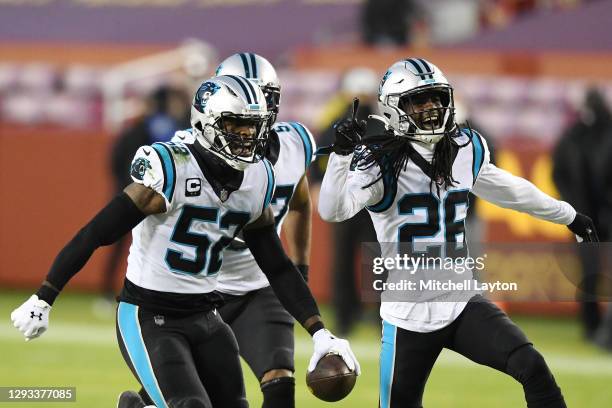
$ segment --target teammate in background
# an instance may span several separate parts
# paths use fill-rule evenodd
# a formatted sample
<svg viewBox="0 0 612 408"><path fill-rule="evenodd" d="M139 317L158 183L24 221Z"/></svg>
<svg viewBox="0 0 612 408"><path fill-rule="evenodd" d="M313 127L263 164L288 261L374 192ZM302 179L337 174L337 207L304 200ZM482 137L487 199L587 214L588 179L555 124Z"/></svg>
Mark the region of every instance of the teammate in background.
<svg viewBox="0 0 612 408"><path fill-rule="evenodd" d="M240 354L249 365L260 382L264 408L291 408L295 406L294 349L293 319L279 301L252 254L239 235L229 246L225 252L216 290L222 296L224 303L218 310L224 322L230 325L238 342ZM283 225L293 263L307 282L310 251L311 227L311 203L306 172L312 160L316 146L312 136L305 126L297 122L277 122L271 129L265 157L273 165L276 182L276 187L271 203L278 235ZM274 121L278 115L281 96L281 87L276 71L270 62L255 53L239 53L226 58L216 69L216 75L236 75L245 77L261 89L266 99L268 109ZM195 142L193 129L177 132L172 141ZM140 395L147 401L141 389Z"/></svg>
<svg viewBox="0 0 612 408"><path fill-rule="evenodd" d="M226 251L216 290L222 294L227 303L218 310L224 321L230 325L238 341L240 354L248 364L260 382L264 408L291 408L295 407L294 348L293 319L279 301L266 277L258 266L252 254L244 245L235 240ZM311 202L306 172L313 159L316 146L313 137L305 126L297 122L277 122L272 128L265 156L273 166L276 180L276 188L271 203L277 233L284 229L290 256L306 282L308 278L311 238ZM279 110L281 95L281 87L275 68L264 58L251 52L229 56L217 68L217 75L237 75L244 76L259 86L266 97L268 109L276 120Z"/></svg>
<svg viewBox="0 0 612 408"><path fill-rule="evenodd" d="M454 118L453 91L440 69L423 59L411 58L393 64L383 77L379 90L379 107L387 132L379 137L370 137L363 140L364 146L353 150L365 130L365 124L351 118L338 123L335 142L320 192L319 211L324 220L340 221L351 217L365 207L372 217L379 243L413 242L440 245L445 242L465 246L464 221L469 191L500 206L515 209L549 221L566 225L577 235L585 237L595 234L591 219L577 212L567 203L553 199L522 178L516 177L490 163L486 144L477 132L458 127ZM495 305L478 294L467 301L444 301L450 293L444 293L421 302L385 302L383 297L380 313L383 320L382 349L380 357L380 408L421 407L425 383L442 348L449 348L476 362L509 374L523 385L526 401L530 408L553 408L566 406L560 390L543 357L532 345L520 329Z"/></svg>
<svg viewBox="0 0 612 408"><path fill-rule="evenodd" d="M98 247L111 244L133 228L133 241L128 259L128 269L117 312L117 336L124 359L157 408L247 407L237 345L231 330L216 313L215 304L218 296L213 292L225 249L239 232L285 307L313 336L315 350L312 358L315 363L329 351L340 353L348 365L359 372L359 366L346 340L336 338L324 328L316 303L302 277L284 252L274 225L274 216L269 206L274 189L274 176L271 164L262 157L267 141L271 114L267 110L263 93L246 79L236 76L219 76L206 81L199 87L193 101L191 121L198 142L191 145L179 143L157 143L139 148L132 163L131 174L134 182L95 216L59 253L40 289L11 314L12 321L28 340L38 337L47 329L51 305L70 278L79 271ZM145 406L135 393L120 396L119 408Z"/></svg>

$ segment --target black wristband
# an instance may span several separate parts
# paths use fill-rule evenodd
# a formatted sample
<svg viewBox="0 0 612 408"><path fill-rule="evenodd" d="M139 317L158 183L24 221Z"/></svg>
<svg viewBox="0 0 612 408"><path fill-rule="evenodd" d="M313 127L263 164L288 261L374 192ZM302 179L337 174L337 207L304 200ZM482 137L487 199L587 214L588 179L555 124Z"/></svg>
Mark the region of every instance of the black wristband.
<svg viewBox="0 0 612 408"><path fill-rule="evenodd" d="M60 292L56 289L51 287L48 283L45 282L38 290L35 294L39 297L38 298L46 302L50 305L53 305L53 303Z"/></svg>
<svg viewBox="0 0 612 408"><path fill-rule="evenodd" d="M296 267L299 271L303 278L305 282L308 282L308 279L309 265L296 265Z"/></svg>
<svg viewBox="0 0 612 408"><path fill-rule="evenodd" d="M322 321L318 321L308 327L307 332L312 336L318 331L325 328L323 323Z"/></svg>

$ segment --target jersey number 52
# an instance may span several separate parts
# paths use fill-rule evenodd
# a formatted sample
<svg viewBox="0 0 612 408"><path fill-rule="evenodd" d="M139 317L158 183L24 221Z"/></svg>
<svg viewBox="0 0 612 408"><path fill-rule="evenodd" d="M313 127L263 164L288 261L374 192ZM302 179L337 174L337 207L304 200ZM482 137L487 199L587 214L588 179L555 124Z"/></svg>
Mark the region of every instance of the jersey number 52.
<svg viewBox="0 0 612 408"><path fill-rule="evenodd" d="M167 265L175 272L193 275L214 275L220 270L222 262L222 251L232 241L233 237L223 236L215 242L212 242L208 234L191 232L191 225L194 220L216 224L218 229L227 230L232 226L236 226L239 231L250 219L249 213L229 211L219 218L219 209L206 207L185 206L175 226L171 239L175 243L195 248L195 259L185 258L183 253L172 249L168 249L165 258Z"/></svg>

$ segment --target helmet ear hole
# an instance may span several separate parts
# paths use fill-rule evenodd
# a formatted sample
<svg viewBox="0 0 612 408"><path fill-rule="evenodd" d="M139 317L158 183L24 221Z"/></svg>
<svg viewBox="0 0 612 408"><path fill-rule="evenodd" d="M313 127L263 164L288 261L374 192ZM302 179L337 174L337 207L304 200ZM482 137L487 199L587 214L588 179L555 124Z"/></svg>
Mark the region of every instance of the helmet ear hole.
<svg viewBox="0 0 612 408"><path fill-rule="evenodd" d="M195 128L201 132L203 132L203 127L201 121L197 121L199 122L195 123Z"/></svg>

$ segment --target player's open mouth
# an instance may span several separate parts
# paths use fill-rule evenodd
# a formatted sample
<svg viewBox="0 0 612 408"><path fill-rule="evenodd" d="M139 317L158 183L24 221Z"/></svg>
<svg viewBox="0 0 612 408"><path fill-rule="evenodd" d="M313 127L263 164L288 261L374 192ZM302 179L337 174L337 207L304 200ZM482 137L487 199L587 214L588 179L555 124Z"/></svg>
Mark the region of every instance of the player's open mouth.
<svg viewBox="0 0 612 408"><path fill-rule="evenodd" d="M423 130L424 129L431 130L435 129L440 126L439 125L439 115L436 113L426 113L421 121Z"/></svg>
<svg viewBox="0 0 612 408"><path fill-rule="evenodd" d="M245 142L241 143L231 143L230 146L231 153L237 156L244 157L248 157L252 155L255 146L255 142Z"/></svg>

